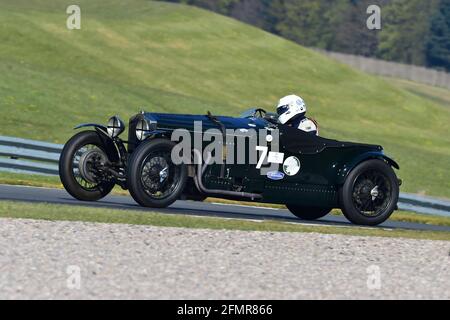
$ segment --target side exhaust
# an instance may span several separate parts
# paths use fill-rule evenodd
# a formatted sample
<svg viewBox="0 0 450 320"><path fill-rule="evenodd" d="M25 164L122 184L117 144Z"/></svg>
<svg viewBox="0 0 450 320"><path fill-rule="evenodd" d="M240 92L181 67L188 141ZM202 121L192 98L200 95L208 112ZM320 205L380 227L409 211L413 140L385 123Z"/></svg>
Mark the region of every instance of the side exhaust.
<svg viewBox="0 0 450 320"><path fill-rule="evenodd" d="M209 189L204 186L202 182L202 178L208 166L208 162L210 161L211 157L211 153L209 153L204 165L202 165L202 156L199 150L195 149L193 151L198 160L198 166L196 174L194 177L194 181L197 188L202 192L206 194L211 194L224 195L236 197L248 198L254 200L262 199L262 195L253 193L233 191L214 189Z"/></svg>

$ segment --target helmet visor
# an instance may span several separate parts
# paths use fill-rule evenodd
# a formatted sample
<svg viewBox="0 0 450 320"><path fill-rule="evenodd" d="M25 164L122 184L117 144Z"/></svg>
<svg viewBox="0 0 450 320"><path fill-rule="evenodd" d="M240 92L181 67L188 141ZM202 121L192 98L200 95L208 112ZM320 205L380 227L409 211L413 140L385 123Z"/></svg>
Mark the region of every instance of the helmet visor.
<svg viewBox="0 0 450 320"><path fill-rule="evenodd" d="M277 108L277 113L278 115L282 115L283 114L289 110L289 105L284 105Z"/></svg>

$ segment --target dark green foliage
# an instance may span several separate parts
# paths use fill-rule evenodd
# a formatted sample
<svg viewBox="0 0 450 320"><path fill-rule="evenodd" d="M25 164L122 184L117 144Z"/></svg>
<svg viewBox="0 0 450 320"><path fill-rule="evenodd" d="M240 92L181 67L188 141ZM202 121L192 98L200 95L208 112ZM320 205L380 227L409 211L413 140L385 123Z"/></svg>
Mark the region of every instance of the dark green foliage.
<svg viewBox="0 0 450 320"><path fill-rule="evenodd" d="M449 42L450 0L266 0L168 0L172 2L179 2L194 5L227 15L299 43L303 45L352 54L375 57L395 61L412 64L449 69ZM382 24L382 30L369 30L366 26L366 21L369 16L366 12L368 5L377 5L381 8Z"/></svg>
<svg viewBox="0 0 450 320"><path fill-rule="evenodd" d="M270 4L273 0L246 0L244 1L235 1L229 13L229 15L239 20L270 31L273 31L274 22L268 11Z"/></svg>
<svg viewBox="0 0 450 320"><path fill-rule="evenodd" d="M334 51L366 56L373 56L376 52L379 42L378 40L379 30L369 30L366 26L368 15L366 12L368 6L374 4L381 7L388 1L379 1L369 0L355 1L342 0L334 2L338 4L330 10L331 22L333 26L333 38L330 46L330 50Z"/></svg>
<svg viewBox="0 0 450 320"><path fill-rule="evenodd" d="M224 14L230 14L232 8L235 3L237 3L242 2L239 0L166 0L169 2L173 2L186 4L198 6L213 11Z"/></svg>
<svg viewBox="0 0 450 320"><path fill-rule="evenodd" d="M323 1L307 0L303 1L289 0L273 0L271 7L271 13L277 22L275 26L276 32L284 37L302 44L306 46L314 46L320 48L327 49L331 42L333 36L332 29L332 25L330 22L330 17L326 14L329 5L328 1Z"/></svg>
<svg viewBox="0 0 450 320"><path fill-rule="evenodd" d="M383 12L384 26L380 34L380 42L378 50L379 56L384 59L398 61L412 64L421 65L425 65L425 39L430 26L430 18L436 7L436 0L427 1L419 0L397 0L385 8Z"/></svg>
<svg viewBox="0 0 450 320"><path fill-rule="evenodd" d="M437 11L433 17L431 22L430 31L427 39L426 48L426 54L427 64L430 66L441 66L450 72L450 0L441 0Z"/></svg>

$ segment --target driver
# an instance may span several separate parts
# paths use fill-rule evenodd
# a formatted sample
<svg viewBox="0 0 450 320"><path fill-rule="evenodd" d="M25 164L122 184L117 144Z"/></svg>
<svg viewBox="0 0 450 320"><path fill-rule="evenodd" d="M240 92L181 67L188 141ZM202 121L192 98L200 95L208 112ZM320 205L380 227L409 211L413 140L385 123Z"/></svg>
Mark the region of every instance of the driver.
<svg viewBox="0 0 450 320"><path fill-rule="evenodd" d="M280 99L277 108L277 113L279 116L279 121L281 124L285 124L312 134L318 135L318 128L317 124L314 120L308 119L305 115L307 110L306 105L304 101L301 97L294 95L290 95Z"/></svg>

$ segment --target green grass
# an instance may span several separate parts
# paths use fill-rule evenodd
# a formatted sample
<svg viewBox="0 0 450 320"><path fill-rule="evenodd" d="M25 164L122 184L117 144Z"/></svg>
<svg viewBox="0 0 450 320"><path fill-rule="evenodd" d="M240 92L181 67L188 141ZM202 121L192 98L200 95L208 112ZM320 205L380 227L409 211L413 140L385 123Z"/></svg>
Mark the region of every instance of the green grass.
<svg viewBox="0 0 450 320"><path fill-rule="evenodd" d="M450 226L450 218L448 217L429 215L415 213L411 212L403 211L397 211L388 219L391 221L399 221L404 222L419 223L431 225Z"/></svg>
<svg viewBox="0 0 450 320"><path fill-rule="evenodd" d="M419 239L442 240L450 241L450 232L444 232L416 231L404 230L390 230L375 228L308 226L296 224L271 221L257 222L231 219L205 218L178 215L160 214L147 211L103 210L105 209L42 204L27 204L16 202L0 202L0 217L5 218L16 218L33 219L55 221L78 221L108 223L117 223L141 225L147 225L167 227L175 227L228 230L259 231L284 232L314 232L326 234L337 234L367 236L396 237Z"/></svg>
<svg viewBox="0 0 450 320"><path fill-rule="evenodd" d="M272 110L279 97L293 92L302 95L308 103L310 115L320 122L323 136L334 138L381 144L401 165L400 177L404 180L402 191L427 194L450 198L450 137L448 128L450 109L438 102L387 82L383 79L358 72L305 48L234 20L192 7L144 0L118 1L78 0L82 13L82 29L69 31L65 26L67 16L64 10L74 1L62 0L0 0L0 134L64 143L73 134L72 127L81 122L105 122L109 116L117 114L126 119L140 110L185 113L205 113L208 109L215 114L236 115L247 107L256 105Z"/></svg>
<svg viewBox="0 0 450 320"><path fill-rule="evenodd" d="M431 86L423 84L400 79L390 78L385 78L388 82L398 87L408 91L416 95L417 96L425 98L431 100L440 105L447 108L450 108L450 90L444 88L436 87Z"/></svg>
<svg viewBox="0 0 450 320"><path fill-rule="evenodd" d="M0 184L17 185L38 187L59 188L63 187L58 176L45 176L37 175L23 174L4 172L0 172Z"/></svg>

